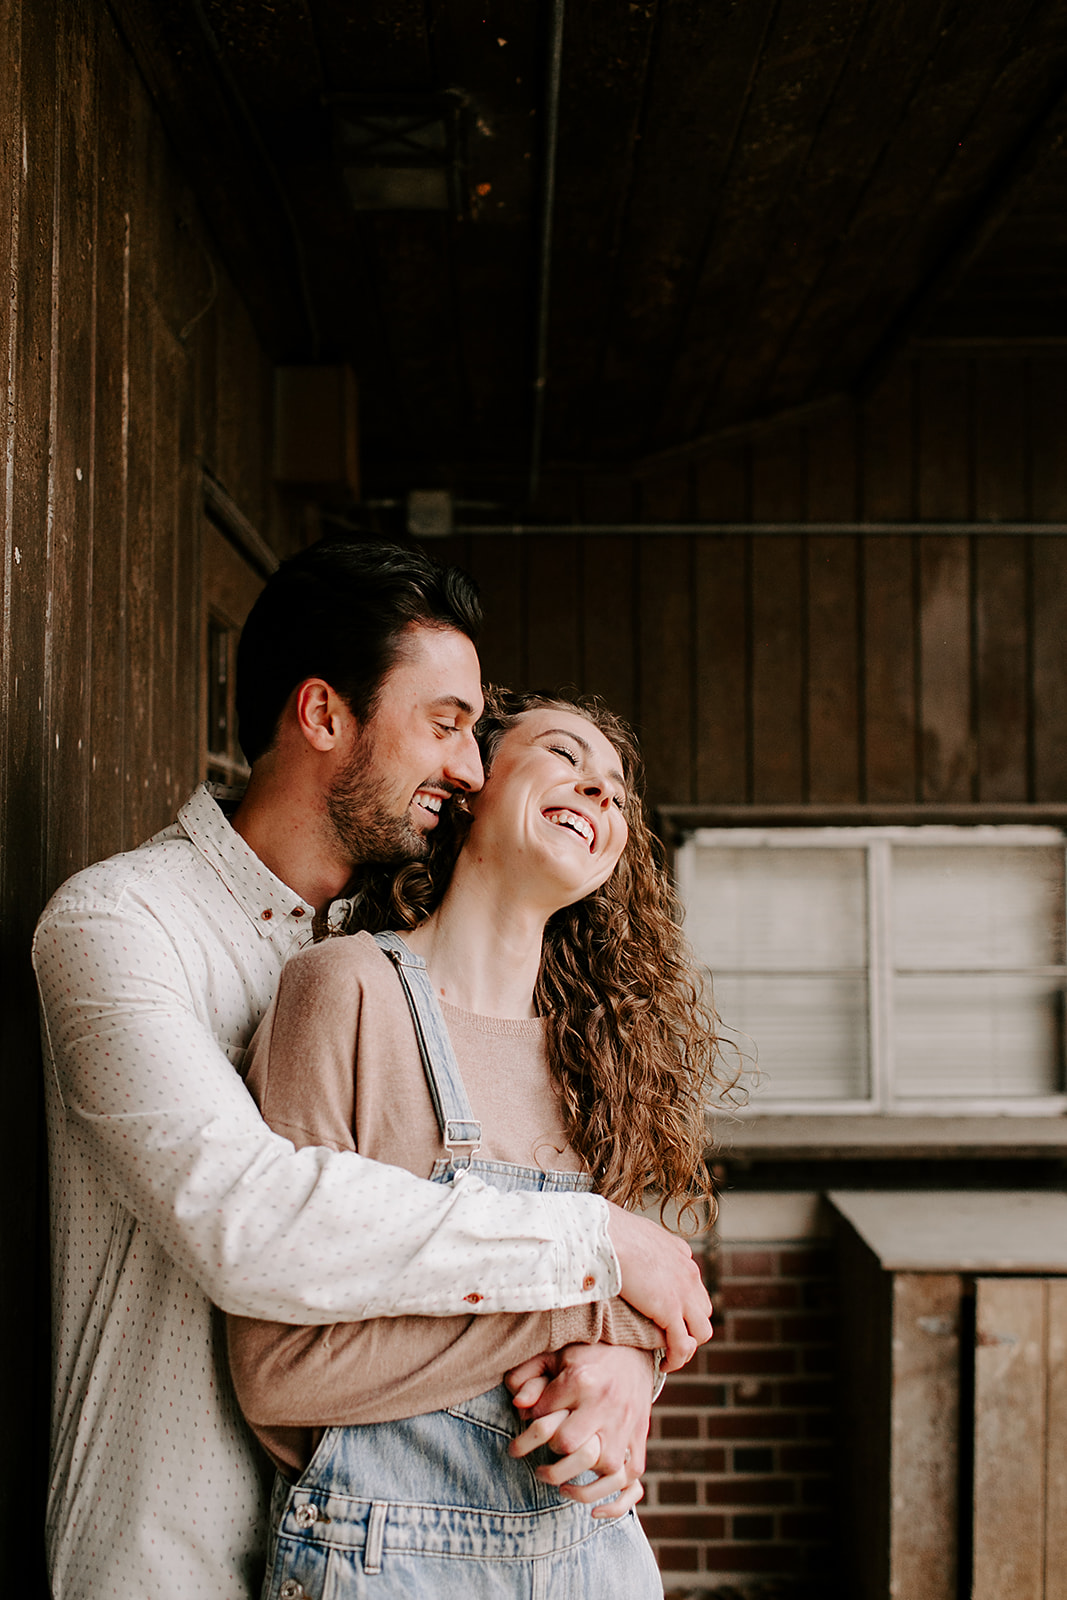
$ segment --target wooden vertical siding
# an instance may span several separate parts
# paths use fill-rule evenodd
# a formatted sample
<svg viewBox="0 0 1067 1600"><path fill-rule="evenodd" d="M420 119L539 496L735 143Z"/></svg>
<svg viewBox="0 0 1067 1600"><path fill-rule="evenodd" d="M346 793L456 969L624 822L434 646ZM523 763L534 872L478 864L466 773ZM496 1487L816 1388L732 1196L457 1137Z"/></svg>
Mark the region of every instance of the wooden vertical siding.
<svg viewBox="0 0 1067 1600"><path fill-rule="evenodd" d="M2 1168L0 1271L0 1357L5 1435L0 1491L11 1579L22 1593L43 1594L38 1508L47 1432L48 1364L45 1223L36 1010L28 947L35 918L54 887L86 862L134 843L164 824L199 775L199 474L205 461L267 537L275 537L266 469L271 373L236 294L216 261L140 79L104 6L76 0L0 0L0 40L5 66L0 89L0 345L6 384L0 479L4 551L0 572L0 920L4 995L0 1060L12 1137Z"/></svg>
<svg viewBox="0 0 1067 1600"><path fill-rule="evenodd" d="M959 353L929 349L902 359L866 401L780 433L633 475L594 473L549 476L538 520L573 516L575 525L671 521L775 524L902 523L901 532L846 535L825 532L507 536L458 535L433 550L468 567L481 581L489 623L482 654L488 676L529 685L569 684L600 693L634 718L642 732L653 802L789 804L1060 801L1067 792L1067 537L996 532L1001 522L1067 523L1067 358L1053 350ZM908 522L942 523L944 531L909 534ZM952 532L953 523L989 525L989 532Z"/></svg>

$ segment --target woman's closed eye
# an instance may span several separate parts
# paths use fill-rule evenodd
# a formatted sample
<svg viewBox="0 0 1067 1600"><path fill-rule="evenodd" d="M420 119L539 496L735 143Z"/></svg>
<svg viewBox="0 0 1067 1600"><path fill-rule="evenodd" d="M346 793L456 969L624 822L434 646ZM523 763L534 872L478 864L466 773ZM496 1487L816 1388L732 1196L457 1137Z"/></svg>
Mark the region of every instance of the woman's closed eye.
<svg viewBox="0 0 1067 1600"><path fill-rule="evenodd" d="M578 767L578 757L576 752L572 749L568 747L559 745L554 745L549 747L553 752L562 756L574 767Z"/></svg>

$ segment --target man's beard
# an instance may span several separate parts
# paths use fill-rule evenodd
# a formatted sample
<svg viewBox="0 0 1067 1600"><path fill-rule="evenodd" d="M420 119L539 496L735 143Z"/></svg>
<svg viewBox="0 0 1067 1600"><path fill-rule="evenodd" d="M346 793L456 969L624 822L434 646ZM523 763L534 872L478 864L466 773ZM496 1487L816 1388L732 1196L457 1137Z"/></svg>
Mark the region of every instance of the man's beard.
<svg viewBox="0 0 1067 1600"><path fill-rule="evenodd" d="M348 763L338 775L326 796L326 808L337 841L352 866L374 862L405 862L425 859L429 851L429 839L416 826L407 812L398 816L390 810L384 777L375 763L373 741L364 734L354 749Z"/></svg>

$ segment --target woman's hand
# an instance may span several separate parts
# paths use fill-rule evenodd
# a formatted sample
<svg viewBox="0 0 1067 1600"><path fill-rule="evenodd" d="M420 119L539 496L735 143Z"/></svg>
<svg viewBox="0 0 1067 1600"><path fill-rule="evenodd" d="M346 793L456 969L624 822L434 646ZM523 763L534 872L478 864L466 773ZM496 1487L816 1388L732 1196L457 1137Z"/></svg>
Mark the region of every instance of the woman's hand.
<svg viewBox="0 0 1067 1600"><path fill-rule="evenodd" d="M531 1421L509 1448L512 1455L520 1458L547 1444L561 1459L537 1470L538 1478L559 1488L561 1494L583 1503L595 1502L617 1493L617 1498L591 1512L595 1518L621 1517L645 1494L640 1479L645 1467L645 1449L651 1409L651 1370L648 1352L621 1346L575 1344L526 1362L505 1377L517 1409ZM595 1482L574 1486L569 1480L589 1470L598 1474Z"/></svg>

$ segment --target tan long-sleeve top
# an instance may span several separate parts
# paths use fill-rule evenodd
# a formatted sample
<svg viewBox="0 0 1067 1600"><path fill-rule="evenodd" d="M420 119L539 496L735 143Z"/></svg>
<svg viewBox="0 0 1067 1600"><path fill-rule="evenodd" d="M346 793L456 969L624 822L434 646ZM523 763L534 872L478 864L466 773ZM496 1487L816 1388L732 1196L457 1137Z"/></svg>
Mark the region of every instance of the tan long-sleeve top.
<svg viewBox="0 0 1067 1600"><path fill-rule="evenodd" d="M227 1318L231 1371L243 1413L275 1463L289 1474L303 1470L326 1426L390 1421L458 1404L498 1384L507 1370L533 1356L575 1342L608 1342L653 1350L662 1344L662 1332L619 1299L540 1313L391 1318L309 1327L232 1316ZM293 958L284 969L277 995L251 1045L247 1081L268 1124L299 1147L312 1144L351 1150L426 1177L443 1151L405 996L391 962L367 934L323 942ZM561 1171L581 1171L581 1161L568 1143L546 1057L542 1021L489 1018L441 1006L474 1115L482 1121L481 1159ZM477 1305L479 1284L472 1278L467 1297Z"/></svg>

